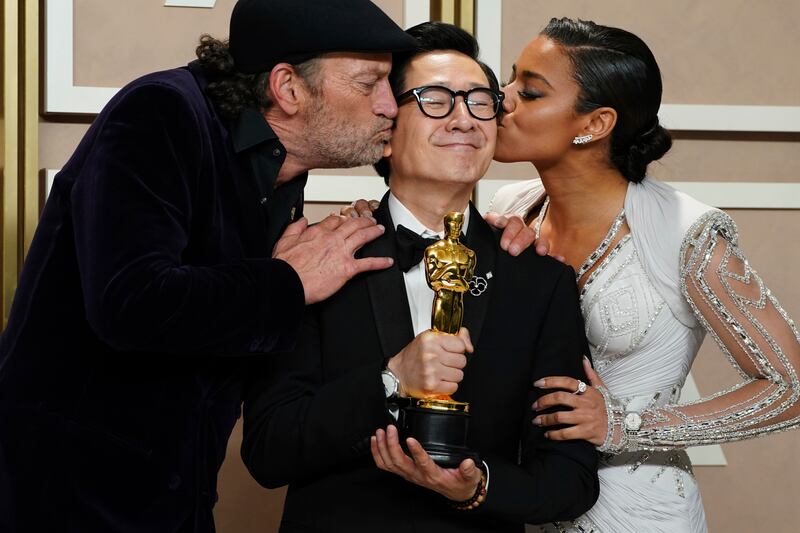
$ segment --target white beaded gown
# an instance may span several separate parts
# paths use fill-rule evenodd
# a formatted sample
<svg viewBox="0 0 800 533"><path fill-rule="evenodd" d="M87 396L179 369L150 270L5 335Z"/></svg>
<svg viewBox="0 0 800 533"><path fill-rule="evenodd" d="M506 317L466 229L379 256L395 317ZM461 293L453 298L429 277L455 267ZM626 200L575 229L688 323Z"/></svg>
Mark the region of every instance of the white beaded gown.
<svg viewBox="0 0 800 533"><path fill-rule="evenodd" d="M800 368L800 337L795 326L738 249L735 223L724 213L700 203L666 185L647 178L642 183L629 185L622 214L631 232L615 241L582 283L581 305L594 366L605 384L610 423L599 470L600 496L593 509L575 520L542 525L542 531L611 533L706 532L702 501L684 447L734 441L795 427L800 423L800 386L795 368ZM743 379L737 386L689 404L679 404L680 392L706 332L711 335ZM491 211L524 215L543 202L545 195L540 179L504 186L493 199ZM636 413L642 422L638 430L624 424L627 413Z"/></svg>

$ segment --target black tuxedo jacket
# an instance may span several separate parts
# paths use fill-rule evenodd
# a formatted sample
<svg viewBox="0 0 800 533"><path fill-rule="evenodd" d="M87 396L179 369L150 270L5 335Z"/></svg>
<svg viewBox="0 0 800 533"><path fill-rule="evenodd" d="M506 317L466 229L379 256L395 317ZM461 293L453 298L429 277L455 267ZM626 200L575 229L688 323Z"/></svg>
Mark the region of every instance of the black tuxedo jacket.
<svg viewBox="0 0 800 533"><path fill-rule="evenodd" d="M515 259L499 249L499 237L473 207L465 243L477 253L476 274L488 279L488 288L479 296L466 295L464 326L469 329L475 349L454 399L471 403L469 444L489 466L490 476L486 501L475 511L453 511L443 497L376 468L369 451L369 438L377 429L391 423L380 375L386 359L395 355L414 338L403 277L397 266L357 277L331 298L310 308L296 352L267 360L252 376L245 393L243 458L253 476L266 488L289 484L281 531L355 532L522 532L524 522L538 523L576 517L591 507L598 496L597 457L593 446L584 441L553 442L544 437L543 430L532 425L531 404L541 393L531 385L536 379L551 375L584 376L580 359L588 352L572 269L549 257L539 257L531 249ZM395 256L394 227L385 198L375 216L387 229L383 236L363 248L363 256Z"/></svg>

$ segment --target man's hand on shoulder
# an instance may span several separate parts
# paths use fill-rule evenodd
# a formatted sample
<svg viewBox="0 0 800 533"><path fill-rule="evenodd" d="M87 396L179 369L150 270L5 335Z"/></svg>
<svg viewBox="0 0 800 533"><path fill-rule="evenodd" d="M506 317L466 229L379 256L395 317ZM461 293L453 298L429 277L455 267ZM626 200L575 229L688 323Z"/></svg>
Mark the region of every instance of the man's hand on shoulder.
<svg viewBox="0 0 800 533"><path fill-rule="evenodd" d="M361 217L374 218L373 214L379 207L381 203L377 200L372 200L358 199L351 204L340 209L340 215L348 217Z"/></svg>
<svg viewBox="0 0 800 533"><path fill-rule="evenodd" d="M472 353L473 349L468 330L462 327L458 335L450 335L429 330L421 333L401 351L389 360L388 367L397 377L400 382L401 392L404 396L419 397L439 395L450 395L456 392L458 385L464 376L463 369L468 361L464 353Z"/></svg>
<svg viewBox="0 0 800 533"><path fill-rule="evenodd" d="M393 264L393 259L386 257L369 257L358 259L354 257L355 252L367 243L382 235L385 229L382 225L377 225L374 219L364 217L360 218L348 218L332 215L310 228L306 219L302 218L289 226L274 247L272 257L287 262L297 273L304 288L306 304L311 304L324 300L336 292L348 281L358 274L363 272L388 268Z"/></svg>

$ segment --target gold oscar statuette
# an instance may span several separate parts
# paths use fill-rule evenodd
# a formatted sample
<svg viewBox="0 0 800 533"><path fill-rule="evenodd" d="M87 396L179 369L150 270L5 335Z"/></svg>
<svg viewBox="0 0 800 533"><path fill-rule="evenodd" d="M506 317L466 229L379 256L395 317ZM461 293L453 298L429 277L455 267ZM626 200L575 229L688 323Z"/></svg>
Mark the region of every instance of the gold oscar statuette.
<svg viewBox="0 0 800 533"><path fill-rule="evenodd" d="M427 247L423 256L423 264L428 284L435 293L432 309L431 329L438 332L457 336L461 328L464 315L464 293L469 291L469 283L473 276L476 265L476 253L459 241L464 219L463 213L451 212L444 216L445 237ZM401 410L400 426L404 433L417 439L435 462L441 466L450 468L455 467L466 458L478 459L477 454L468 449L466 444L469 416L469 403L454 401L449 395L420 398L410 398L407 406Z"/></svg>
<svg viewBox="0 0 800 533"><path fill-rule="evenodd" d="M464 311L463 294L469 290L469 282L473 276L476 264L476 253L459 241L464 215L458 212L450 212L444 217L445 237L426 248L424 255L424 265L427 283L435 293L432 311L432 329L439 332L457 335L462 325Z"/></svg>

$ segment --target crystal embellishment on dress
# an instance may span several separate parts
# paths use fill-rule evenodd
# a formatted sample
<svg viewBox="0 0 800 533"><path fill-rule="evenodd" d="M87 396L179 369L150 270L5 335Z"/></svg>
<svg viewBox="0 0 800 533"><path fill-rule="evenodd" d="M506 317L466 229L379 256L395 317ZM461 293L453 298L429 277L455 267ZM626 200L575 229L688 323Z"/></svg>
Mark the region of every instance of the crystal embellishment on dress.
<svg viewBox="0 0 800 533"><path fill-rule="evenodd" d="M579 293L594 365L607 386L600 391L605 399L608 423L605 441L599 448L606 483L645 492L652 481L661 489L671 487L673 500L681 500L691 507L698 494L685 447L729 442L792 429L800 426L800 331L740 250L736 226L727 214L711 208L693 221L675 220L683 233L682 242L637 241L637 230L642 233L639 203L625 201L630 213L631 234L615 239L587 271ZM702 339L708 333L741 376L741 383L695 401L679 403L679 392L686 379ZM667 253L659 247L666 243L677 267L677 288L683 300L675 299L670 289L675 272L662 273L651 262L650 254ZM609 502L602 502L583 517L607 528ZM551 523L544 531L579 532L575 522L559 522L557 530ZM635 410L642 419L638 429L626 427L625 414ZM538 237L547 212L547 199L534 226ZM620 482L619 470L630 482ZM611 505L618 517L622 508ZM638 319L629 312L638 309Z"/></svg>
<svg viewBox="0 0 800 533"><path fill-rule="evenodd" d="M631 235L629 234L624 236L609 254L604 259L600 264L589 276L580 291L579 298L582 300L589 288L597 277L618 254L627 242L631 239Z"/></svg>
<svg viewBox="0 0 800 533"><path fill-rule="evenodd" d="M688 231L681 248L680 278L683 295L700 325L716 342L743 378L741 383L703 399L685 404L670 403L660 406L648 406L641 411L642 425L638 431L624 432L624 405L609 394L609 426L606 441L600 449L612 453L641 450L667 450L696 445L717 444L790 429L800 425L800 381L795 370L800 364L797 359L797 345L781 345L771 332L787 327L796 341L800 343L800 336L796 327L738 248L736 228L731 219L720 211L712 210L699 218ZM601 285L588 291L582 301L591 342L592 307L607 288L620 286L617 275L622 266L610 275L602 273L598 279ZM601 355L597 368L603 378L609 359ZM748 390L734 399L731 393ZM708 406L698 412L694 405ZM786 348L792 350L791 357L785 352ZM634 268L630 262L624 269Z"/></svg>
<svg viewBox="0 0 800 533"><path fill-rule="evenodd" d="M754 272L751 268L747 260L738 248L726 247L725 253L718 269L720 280L730 294L734 295L740 303L752 306L758 309L764 309L767 301L767 291L763 282ZM727 278L733 279L749 287L754 280L758 288L758 299L752 299L749 298L733 288ZM742 266L743 274L738 274L731 269L731 257L737 258Z"/></svg>
<svg viewBox="0 0 800 533"><path fill-rule="evenodd" d="M570 522L553 522L551 525L560 533L602 533L595 524L584 515ZM544 527L540 527L540 531L545 533L549 530Z"/></svg>
<svg viewBox="0 0 800 533"><path fill-rule="evenodd" d="M604 255L617 235L625 220L625 212L624 207L615 218L607 234L595 250L586 259L576 273L576 280L580 280L581 277L594 266L597 261ZM550 203L549 197L546 197L534 224L534 229L536 240L540 237L541 226L544 219Z"/></svg>
<svg viewBox="0 0 800 533"><path fill-rule="evenodd" d="M632 474L643 464L649 459L650 453L646 452L641 454L637 460L632 464L628 467L628 472Z"/></svg>
<svg viewBox="0 0 800 533"><path fill-rule="evenodd" d="M585 320L586 334L590 344L593 360L598 371L604 371L611 363L629 355L643 342L652 325L665 306L665 302L655 290L646 275L627 234L623 239L590 275L581 292L581 306Z"/></svg>
<svg viewBox="0 0 800 533"><path fill-rule="evenodd" d="M683 405L673 404L645 409L641 413L643 424L638 431L625 435L624 450L666 450L672 448L728 442L793 428L800 424L800 383L796 370L797 346L781 346L764 322L771 319L773 331L787 326L795 340L800 342L800 336L794 324L738 249L736 226L725 213L713 210L700 217L689 230L681 248L681 289L697 320L712 337L745 380L741 383L703 399ZM730 393L746 389L750 391L733 401ZM757 296L742 294L742 290L755 285ZM694 406L700 404L710 404L708 408L699 412ZM784 349L793 349L794 366ZM616 411L612 414L615 424L622 422ZM757 370L746 371L743 365L748 362ZM746 285L737 291L731 281ZM617 431L615 426L609 429L612 435ZM708 320L714 320L713 328Z"/></svg>

